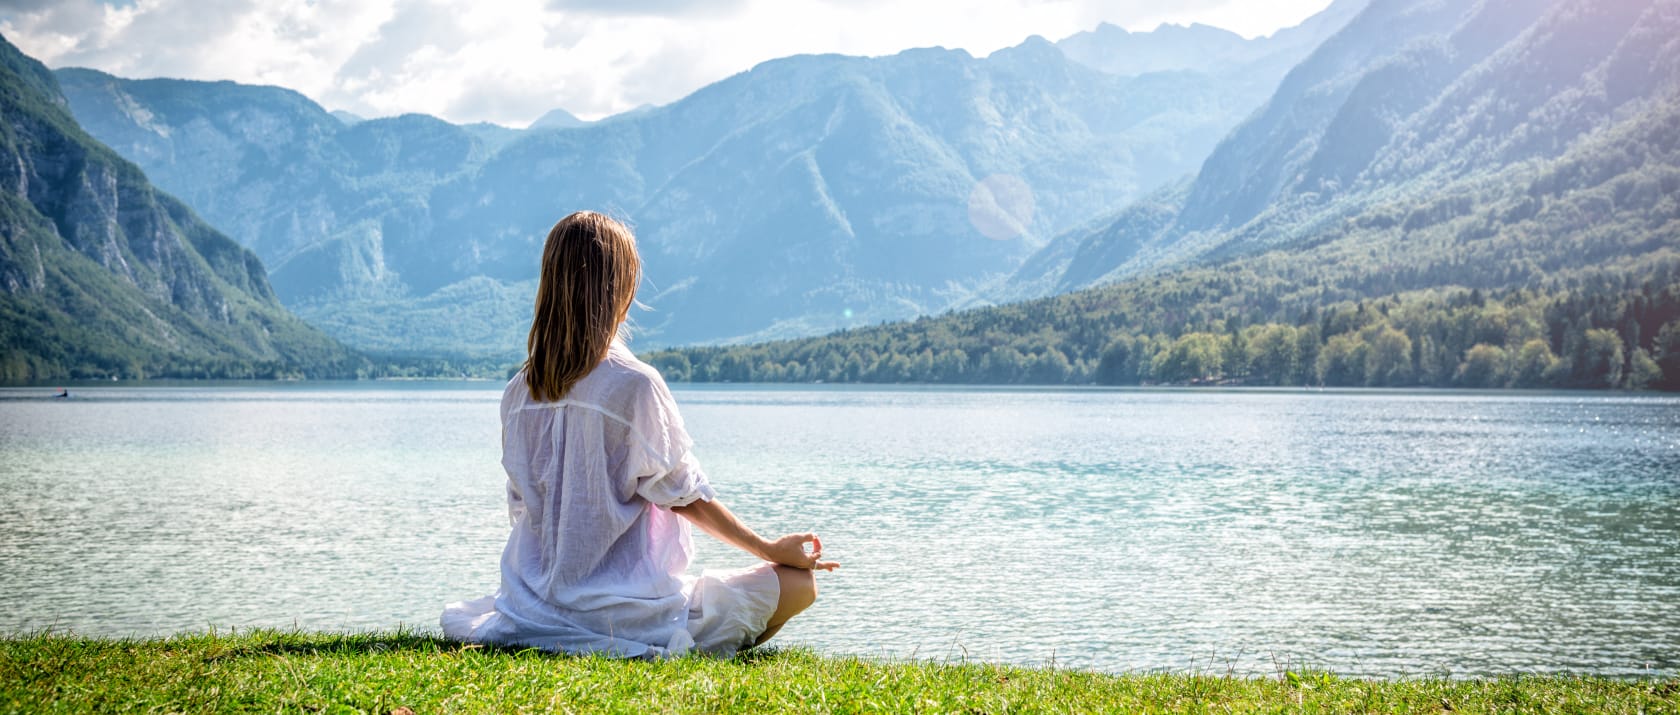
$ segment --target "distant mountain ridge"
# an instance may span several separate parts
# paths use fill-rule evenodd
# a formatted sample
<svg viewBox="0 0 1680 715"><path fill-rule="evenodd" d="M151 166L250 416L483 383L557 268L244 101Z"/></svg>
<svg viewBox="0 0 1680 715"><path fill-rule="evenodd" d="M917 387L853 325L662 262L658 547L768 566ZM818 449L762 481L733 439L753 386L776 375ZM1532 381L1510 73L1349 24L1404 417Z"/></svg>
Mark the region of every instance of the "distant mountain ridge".
<svg viewBox="0 0 1680 715"><path fill-rule="evenodd" d="M1369 0L1337 0L1296 26L1281 29L1271 35L1249 39L1227 30L1195 22L1187 26L1164 24L1149 32L1132 32L1108 23L1100 23L1094 30L1077 33L1059 41L1055 44L1073 61L1113 74L1132 76L1155 72L1190 71L1205 73L1239 73L1256 75L1256 81L1265 85L1273 82L1326 38L1342 27L1365 7Z"/></svg>
<svg viewBox="0 0 1680 715"><path fill-rule="evenodd" d="M564 109L557 108L546 113L532 122L527 129L563 129L580 127L588 124Z"/></svg>
<svg viewBox="0 0 1680 715"><path fill-rule="evenodd" d="M71 116L53 74L0 37L0 163L11 169L0 173L0 363L0 380L10 382L71 377L269 377L342 374L355 369L355 357L335 342L288 313L275 298L259 258L199 220L185 205L152 187L141 170L85 134Z"/></svg>
<svg viewBox="0 0 1680 715"><path fill-rule="evenodd" d="M124 80L88 70L58 71L72 107L84 125L265 260L279 297L303 316L357 347L386 351L517 354L535 274L536 245L557 216L578 207L610 210L636 224L650 280L637 319L645 342L667 344L795 335L936 311L978 299L984 286L1007 277L1044 241L1194 169L1224 133L1261 102L1285 67L1221 74L1190 70L1117 76L1071 61L1054 44L1037 37L983 59L936 48L877 58L806 56L771 61L670 104L573 127L560 115L529 131L454 126L422 116L374 119L349 124L285 89L165 80ZM988 240L970 224L970 200L980 183L1001 174L998 186L1027 187L1034 207L1020 240Z"/></svg>

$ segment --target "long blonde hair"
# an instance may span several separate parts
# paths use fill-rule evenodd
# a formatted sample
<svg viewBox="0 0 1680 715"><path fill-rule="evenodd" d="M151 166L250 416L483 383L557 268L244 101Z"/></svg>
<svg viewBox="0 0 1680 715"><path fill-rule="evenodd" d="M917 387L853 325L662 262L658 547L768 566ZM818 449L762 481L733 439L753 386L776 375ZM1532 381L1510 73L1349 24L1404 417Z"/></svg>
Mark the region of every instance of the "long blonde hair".
<svg viewBox="0 0 1680 715"><path fill-rule="evenodd" d="M615 334L627 316L640 278L640 261L632 232L620 222L595 211L578 211L562 219L551 230L546 238L525 367L525 380L535 401L561 400L573 386L605 358Z"/></svg>

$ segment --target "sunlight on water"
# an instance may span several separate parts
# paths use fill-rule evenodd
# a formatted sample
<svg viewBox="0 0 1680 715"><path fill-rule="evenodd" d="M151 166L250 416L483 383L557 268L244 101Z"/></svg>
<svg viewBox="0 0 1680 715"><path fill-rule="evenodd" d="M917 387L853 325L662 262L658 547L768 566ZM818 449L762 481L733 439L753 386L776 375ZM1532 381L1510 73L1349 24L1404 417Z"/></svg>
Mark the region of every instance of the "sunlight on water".
<svg viewBox="0 0 1680 715"><path fill-rule="evenodd" d="M1055 664L1115 671L1160 669L1269 672L1279 663L1308 664L1350 674L1397 675L1574 671L1608 674L1671 673L1680 665L1680 399L1580 393L1535 395L1391 392L1035 391L691 388L676 390L702 461L723 499L763 533L816 529L843 569L822 579L822 600L780 637L830 652ZM44 390L0 390L0 588L12 601L0 631L54 627L107 636L246 626L358 629L433 625L442 603L490 591L505 533L494 385L408 385L89 389L64 402ZM700 562L717 567L746 564L745 556L702 538Z"/></svg>

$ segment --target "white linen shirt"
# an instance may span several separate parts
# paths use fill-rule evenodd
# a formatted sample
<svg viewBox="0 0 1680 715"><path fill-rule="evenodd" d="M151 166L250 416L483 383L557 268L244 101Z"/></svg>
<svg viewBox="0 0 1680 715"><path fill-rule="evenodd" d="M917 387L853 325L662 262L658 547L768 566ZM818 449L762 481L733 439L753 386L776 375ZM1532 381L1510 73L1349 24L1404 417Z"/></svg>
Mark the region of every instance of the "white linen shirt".
<svg viewBox="0 0 1680 715"><path fill-rule="evenodd" d="M715 496L690 449L692 444L662 376L615 339L606 358L556 402L533 401L522 371L509 382L502 397L503 455L511 530L501 563L501 586L495 595L447 605L440 621L445 635L458 640L572 652L601 652L619 656L676 655L694 644L687 630L688 606L682 579L693 552L689 524L668 509Z"/></svg>

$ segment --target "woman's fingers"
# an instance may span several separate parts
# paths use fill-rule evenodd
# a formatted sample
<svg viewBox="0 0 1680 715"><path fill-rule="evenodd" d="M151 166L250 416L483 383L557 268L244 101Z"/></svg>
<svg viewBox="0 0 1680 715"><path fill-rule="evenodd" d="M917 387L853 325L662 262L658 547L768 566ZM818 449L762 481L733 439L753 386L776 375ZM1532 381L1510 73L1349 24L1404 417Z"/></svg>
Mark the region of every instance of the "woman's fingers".
<svg viewBox="0 0 1680 715"><path fill-rule="evenodd" d="M814 531L783 536L775 542L782 551L782 557L775 560L784 565L796 568L831 571L838 566L837 562L822 560L822 542Z"/></svg>
<svg viewBox="0 0 1680 715"><path fill-rule="evenodd" d="M839 566L838 562L821 560L823 547L820 537L813 533L807 533L802 537L810 543L812 547L809 553L810 564L807 568L814 570L832 571Z"/></svg>
<svg viewBox="0 0 1680 715"><path fill-rule="evenodd" d="M806 550L806 543L810 540L803 534L789 534L775 540L773 552L769 555L771 560L789 567L809 569L817 558L815 554Z"/></svg>

